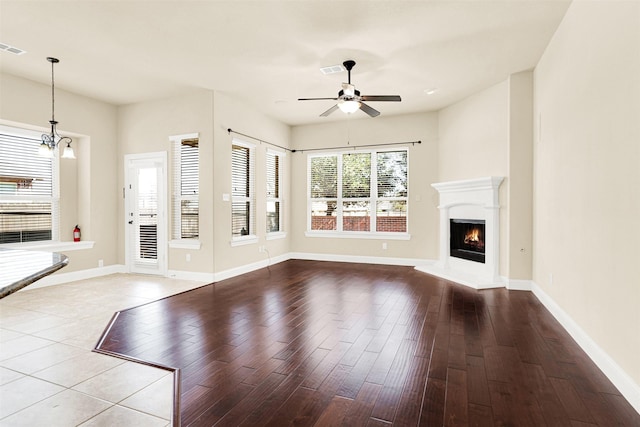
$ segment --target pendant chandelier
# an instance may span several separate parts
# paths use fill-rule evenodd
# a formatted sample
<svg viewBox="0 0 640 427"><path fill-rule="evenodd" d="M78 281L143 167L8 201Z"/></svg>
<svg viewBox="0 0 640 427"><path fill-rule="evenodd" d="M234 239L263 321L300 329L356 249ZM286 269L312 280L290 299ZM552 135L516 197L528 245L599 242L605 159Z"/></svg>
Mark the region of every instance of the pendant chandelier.
<svg viewBox="0 0 640 427"><path fill-rule="evenodd" d="M58 134L56 127L58 123L55 119L55 96L54 73L54 65L60 61L57 58L47 57L47 61L51 63L51 77L52 99L52 116L50 122L49 120L51 131L47 134L42 134L41 138L42 142L39 148L39 155L50 158L54 157L54 151L59 144L64 143L68 145L63 150L62 158L68 158L75 159L74 151L71 146L72 140L70 137L65 137Z"/></svg>

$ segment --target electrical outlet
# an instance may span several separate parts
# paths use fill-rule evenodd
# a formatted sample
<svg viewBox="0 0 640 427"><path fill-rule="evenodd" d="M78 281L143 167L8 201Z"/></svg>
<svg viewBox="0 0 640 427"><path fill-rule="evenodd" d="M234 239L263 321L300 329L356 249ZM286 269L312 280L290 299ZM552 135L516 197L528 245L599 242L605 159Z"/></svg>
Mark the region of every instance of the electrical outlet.
<svg viewBox="0 0 640 427"><path fill-rule="evenodd" d="M191 254L189 253L187 253L185 257L186 258L186 262L190 262L191 260Z"/></svg>
<svg viewBox="0 0 640 427"><path fill-rule="evenodd" d="M383 250L387 250L387 242L383 242L382 244L382 248Z"/></svg>
<svg viewBox="0 0 640 427"><path fill-rule="evenodd" d="M553 285L553 275L551 272L549 275L549 284L552 285Z"/></svg>
<svg viewBox="0 0 640 427"><path fill-rule="evenodd" d="M99 259L98 262L98 267L104 267L104 263L103 259Z"/></svg>

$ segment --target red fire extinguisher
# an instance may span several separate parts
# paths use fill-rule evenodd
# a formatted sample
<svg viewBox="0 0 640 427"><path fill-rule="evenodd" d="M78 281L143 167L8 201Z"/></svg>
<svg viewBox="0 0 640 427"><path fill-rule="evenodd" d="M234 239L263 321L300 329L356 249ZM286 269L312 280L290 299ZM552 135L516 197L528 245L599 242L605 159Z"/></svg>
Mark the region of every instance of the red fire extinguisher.
<svg viewBox="0 0 640 427"><path fill-rule="evenodd" d="M79 242L80 240L81 235L80 228L76 225L73 231L73 238L74 242Z"/></svg>

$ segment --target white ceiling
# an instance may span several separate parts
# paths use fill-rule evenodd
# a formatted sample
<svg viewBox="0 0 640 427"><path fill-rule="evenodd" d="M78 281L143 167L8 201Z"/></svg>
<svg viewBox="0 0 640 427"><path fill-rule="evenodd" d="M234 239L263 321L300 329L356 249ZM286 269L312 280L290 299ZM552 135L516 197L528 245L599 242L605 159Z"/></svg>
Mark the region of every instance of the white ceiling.
<svg viewBox="0 0 640 427"><path fill-rule="evenodd" d="M371 106L381 111L383 116L437 110L507 78L510 73L530 69L535 66L566 11L570 1L561 0L447 1L354 1L348 0L264 1L52 1L0 0L0 42L28 51L21 56L0 51L0 67L3 72L50 84L50 65L45 58L52 55L61 59L55 68L56 87L118 105L172 96L197 88L218 90L239 98L268 115L290 125L313 123L342 119L345 115L338 111L325 119L317 116L333 105L332 101L296 101L300 97L335 97L347 73L324 75L318 69L352 59L358 63L352 72L352 83L365 95L402 95L401 103L371 102ZM439 88L435 94L427 95L424 90Z"/></svg>

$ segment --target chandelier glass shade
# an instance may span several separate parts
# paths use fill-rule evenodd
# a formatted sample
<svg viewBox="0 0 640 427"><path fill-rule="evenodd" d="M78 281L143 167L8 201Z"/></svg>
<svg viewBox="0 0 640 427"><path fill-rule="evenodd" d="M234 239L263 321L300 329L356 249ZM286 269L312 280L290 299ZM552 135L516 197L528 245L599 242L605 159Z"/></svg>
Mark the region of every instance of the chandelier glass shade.
<svg viewBox="0 0 640 427"><path fill-rule="evenodd" d="M51 63L51 71L52 107L52 116L50 122L50 133L41 135L41 143L39 149L39 155L50 158L54 157L54 150L62 143L67 144L63 151L62 158L68 158L75 159L75 155L71 145L72 141L71 137L60 136L55 126L59 123L55 120L55 94L54 71L54 65L60 61L57 58L47 57L47 61Z"/></svg>

